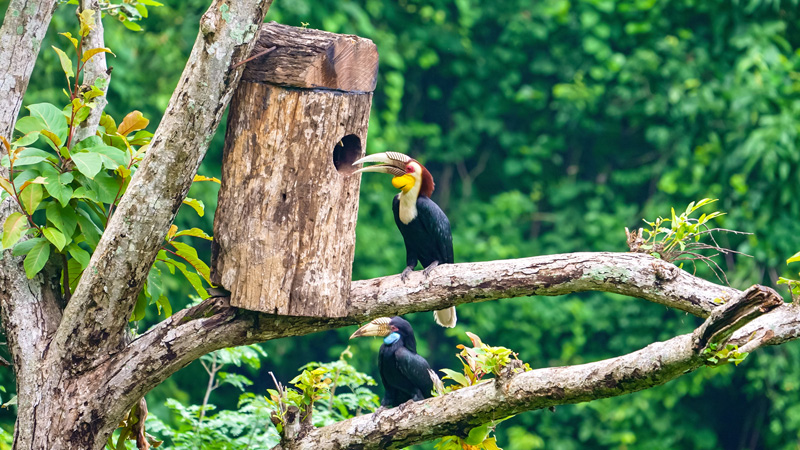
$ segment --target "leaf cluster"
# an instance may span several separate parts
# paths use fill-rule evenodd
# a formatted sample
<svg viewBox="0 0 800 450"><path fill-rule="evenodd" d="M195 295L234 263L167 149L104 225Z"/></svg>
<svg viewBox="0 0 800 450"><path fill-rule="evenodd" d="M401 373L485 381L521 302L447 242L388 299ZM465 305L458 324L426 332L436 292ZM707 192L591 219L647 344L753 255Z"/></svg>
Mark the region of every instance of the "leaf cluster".
<svg viewBox="0 0 800 450"><path fill-rule="evenodd" d="M689 217L702 207L718 200L705 198L699 201L690 203L680 215L676 215L675 209L671 207L671 214L670 218L659 217L653 221L643 220L650 228L640 228L638 232L625 229L629 248L633 252L646 253L657 258L670 262L685 260L694 261L699 260L708 265L720 279L726 278L724 272L711 258L721 253L741 253L733 250L721 247L717 242L712 233L720 231L741 234L750 234L722 228L712 228L708 225L711 220L726 215L722 212L716 211L709 214L703 213L699 218ZM712 250L718 252L712 255L704 255L698 252L703 250ZM708 237L713 244L707 244L699 241L704 237Z"/></svg>
<svg viewBox="0 0 800 450"><path fill-rule="evenodd" d="M738 345L728 344L723 348L720 349L718 343L712 343L704 350L702 355L705 359L707 366L717 367L732 363L737 367L748 356L749 352L738 352Z"/></svg>

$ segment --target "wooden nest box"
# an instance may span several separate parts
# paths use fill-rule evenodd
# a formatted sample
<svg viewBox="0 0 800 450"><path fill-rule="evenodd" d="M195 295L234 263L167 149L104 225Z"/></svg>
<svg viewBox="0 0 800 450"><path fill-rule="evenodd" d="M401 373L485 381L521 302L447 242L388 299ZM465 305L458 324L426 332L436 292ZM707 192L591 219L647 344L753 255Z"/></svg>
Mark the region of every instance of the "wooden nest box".
<svg viewBox="0 0 800 450"><path fill-rule="evenodd" d="M325 317L341 317L347 314L354 250L360 176L349 176L355 169L351 164L364 154L372 96L377 80L378 56L374 42L359 37L286 26L272 22L263 25L252 56L274 47L272 51L248 62L230 106L222 167L222 184L214 224L214 243L212 249L212 282L230 291L232 306L281 315Z"/></svg>

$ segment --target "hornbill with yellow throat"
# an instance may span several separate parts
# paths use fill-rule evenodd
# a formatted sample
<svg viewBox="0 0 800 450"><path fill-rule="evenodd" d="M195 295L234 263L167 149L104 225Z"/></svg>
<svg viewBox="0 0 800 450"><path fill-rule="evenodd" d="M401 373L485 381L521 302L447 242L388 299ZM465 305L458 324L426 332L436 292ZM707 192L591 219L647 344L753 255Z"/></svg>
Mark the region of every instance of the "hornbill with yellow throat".
<svg viewBox="0 0 800 450"><path fill-rule="evenodd" d="M375 319L357 330L350 338L366 336L385 336L384 341L380 348L378 362L381 379L385 390L385 394L381 401L381 407L395 407L409 400L419 401L432 396L434 374L425 358L416 353L416 343L412 327L409 322L398 316L390 318L384 317Z"/></svg>
<svg viewBox="0 0 800 450"><path fill-rule="evenodd" d="M451 230L448 218L438 205L429 198L434 190L433 177L427 169L416 160L398 152L387 152L369 155L356 161L354 165L365 163L380 163L375 165L363 167L355 172L379 172L393 175L392 185L401 191L393 200L393 212L395 221L403 237L407 255L407 266L401 274L401 280L405 283L409 273L416 267L418 260L424 268L423 273L427 278L436 265L454 262ZM455 306L444 310L434 311L434 318L439 325L446 327L454 327L457 320Z"/></svg>

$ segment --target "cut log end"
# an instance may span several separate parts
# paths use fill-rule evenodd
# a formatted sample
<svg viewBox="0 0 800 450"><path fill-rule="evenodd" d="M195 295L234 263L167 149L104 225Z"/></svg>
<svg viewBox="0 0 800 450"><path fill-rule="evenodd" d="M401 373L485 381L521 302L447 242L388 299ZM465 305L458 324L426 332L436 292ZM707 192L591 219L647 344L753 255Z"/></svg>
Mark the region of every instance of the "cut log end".
<svg viewBox="0 0 800 450"><path fill-rule="evenodd" d="M262 26L259 39L250 55L257 55L272 47L276 49L248 62L242 77L243 81L255 82L310 89L330 89L351 92L373 92L377 83L378 63L378 54L376 46L371 40L357 36L336 34L318 30L293 27L271 22Z"/></svg>

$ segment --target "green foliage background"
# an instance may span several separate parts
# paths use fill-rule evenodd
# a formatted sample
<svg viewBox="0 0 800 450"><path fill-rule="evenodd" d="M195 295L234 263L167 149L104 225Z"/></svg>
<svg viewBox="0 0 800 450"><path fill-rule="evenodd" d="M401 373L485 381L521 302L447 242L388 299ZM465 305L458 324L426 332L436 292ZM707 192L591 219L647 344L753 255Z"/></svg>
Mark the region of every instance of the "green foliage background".
<svg viewBox="0 0 800 450"><path fill-rule="evenodd" d="M425 163L437 181L434 197L451 218L457 263L577 251L626 251L623 227L640 227L642 217L654 218L702 197L720 198L716 208L729 213L717 222L720 226L752 232L752 236L722 236L720 244L754 256L719 258L734 288L759 283L773 286L779 275L793 276L784 261L800 248L800 138L800 40L798 0L572 0L480 2L476 0L276 0L266 20L368 37L377 44L382 62L373 105L367 152L394 150L409 154ZM498 442L504 449L657 448L796 449L800 440L800 344L792 344L757 351L740 366L701 370L660 387L624 397L523 414L499 426ZM459 325L452 331L435 326L429 313L410 315L423 353L435 368L457 367L455 344L467 342L464 331L473 331L490 344L512 348L534 368L582 363L620 355L695 328L699 319L639 300L612 295L589 293L552 298L525 298L459 306ZM151 10L140 34L106 20L106 43L116 54L107 110L117 118L136 108L150 118L152 132L165 109L197 33L197 23L208 1L172 1ZM404 265L404 248L389 211L393 190L387 177L369 174L363 177L354 272L355 280L399 273ZM248 390L261 394L272 385L268 371L287 382L305 362L335 360L347 345L350 329L264 343L268 355L259 371L246 374L256 382ZM24 102L60 101L63 75L50 45L58 42L56 32L76 29L73 5L61 5L52 23ZM148 395L150 411L167 420L166 398L199 404L205 388L205 371L195 362ZM379 340L353 342L353 365L377 378L376 356ZM199 173L219 177L223 132L219 130ZM219 408L236 408L239 390L222 386L210 399ZM191 211L178 215L181 228L198 226L211 231L213 214L198 218ZM190 191L213 211L218 187L210 182ZM188 302L188 287L173 282L174 309ZM4 427L13 424L13 414L3 411ZM704 267L696 268L701 276L713 277ZM7 385L12 375L6 370L1 376Z"/></svg>

